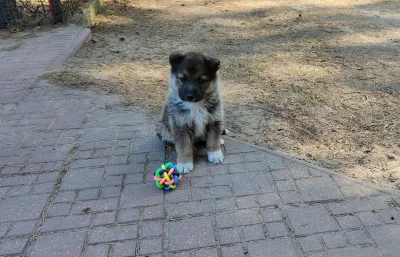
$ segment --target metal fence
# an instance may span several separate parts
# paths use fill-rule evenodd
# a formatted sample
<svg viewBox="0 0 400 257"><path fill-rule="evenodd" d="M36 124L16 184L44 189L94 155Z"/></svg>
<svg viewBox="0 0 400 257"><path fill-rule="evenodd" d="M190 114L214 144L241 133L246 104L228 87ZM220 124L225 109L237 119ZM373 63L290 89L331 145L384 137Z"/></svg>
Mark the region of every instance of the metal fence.
<svg viewBox="0 0 400 257"><path fill-rule="evenodd" d="M70 15L77 11L82 4L88 0L0 0L0 29L5 29L11 26L15 25L19 26L24 25L40 25L51 22L52 23L62 23L66 21Z"/></svg>

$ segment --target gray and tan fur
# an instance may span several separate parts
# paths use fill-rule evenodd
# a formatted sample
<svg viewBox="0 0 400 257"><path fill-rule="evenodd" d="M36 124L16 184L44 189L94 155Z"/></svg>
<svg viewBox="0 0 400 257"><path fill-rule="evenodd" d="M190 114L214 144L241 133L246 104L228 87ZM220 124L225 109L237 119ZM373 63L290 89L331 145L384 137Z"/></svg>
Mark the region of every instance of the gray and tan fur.
<svg viewBox="0 0 400 257"><path fill-rule="evenodd" d="M222 162L224 157L220 145L224 141L220 138L223 132L223 108L220 96L220 83L218 74L218 70L220 66L219 60L205 56L199 53L190 52L185 54L171 54L169 58L171 66L169 82L169 94L163 109L161 120L158 129L158 134L164 142L175 144L177 155L177 168L184 173L190 172L193 168L193 146L196 141L206 141L207 155L209 161L216 164Z"/></svg>

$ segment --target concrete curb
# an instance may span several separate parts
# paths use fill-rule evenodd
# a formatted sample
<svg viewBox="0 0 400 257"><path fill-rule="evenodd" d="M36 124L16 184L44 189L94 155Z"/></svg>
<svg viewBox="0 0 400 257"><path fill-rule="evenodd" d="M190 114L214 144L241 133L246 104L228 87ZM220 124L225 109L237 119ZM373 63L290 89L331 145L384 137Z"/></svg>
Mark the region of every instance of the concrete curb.
<svg viewBox="0 0 400 257"><path fill-rule="evenodd" d="M51 65L50 71L61 67L66 60L74 55L81 48L84 43L88 41L92 38L92 34L90 29L88 28L81 28L77 33L73 40L70 41L63 52Z"/></svg>
<svg viewBox="0 0 400 257"><path fill-rule="evenodd" d="M76 22L77 25L85 27L89 27L93 25L95 16L99 11L102 5L104 0L92 0L92 3L86 8L82 10L82 12Z"/></svg>
<svg viewBox="0 0 400 257"><path fill-rule="evenodd" d="M296 162L316 170L338 177L342 178L360 185L362 185L371 189L377 190L384 193L389 194L396 197L400 197L400 192L395 191L390 189L387 189L377 185L358 179L349 177L343 174L330 170L302 160L271 150L263 147L257 146L239 139L228 137L230 136L224 136L225 139L235 141L246 146L260 150L288 160L292 162Z"/></svg>

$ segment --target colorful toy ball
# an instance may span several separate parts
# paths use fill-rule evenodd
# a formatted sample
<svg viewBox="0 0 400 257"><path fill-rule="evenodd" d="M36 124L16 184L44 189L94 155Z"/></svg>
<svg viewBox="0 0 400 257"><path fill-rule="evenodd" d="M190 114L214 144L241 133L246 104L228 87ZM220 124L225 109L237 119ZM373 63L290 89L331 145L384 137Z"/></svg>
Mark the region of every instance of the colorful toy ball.
<svg viewBox="0 0 400 257"><path fill-rule="evenodd" d="M156 182L156 186L161 189L168 190L166 191L175 189L179 181L182 177L182 176L176 166L171 163L167 163L162 165L161 166L161 167L156 170L154 174L154 179Z"/></svg>

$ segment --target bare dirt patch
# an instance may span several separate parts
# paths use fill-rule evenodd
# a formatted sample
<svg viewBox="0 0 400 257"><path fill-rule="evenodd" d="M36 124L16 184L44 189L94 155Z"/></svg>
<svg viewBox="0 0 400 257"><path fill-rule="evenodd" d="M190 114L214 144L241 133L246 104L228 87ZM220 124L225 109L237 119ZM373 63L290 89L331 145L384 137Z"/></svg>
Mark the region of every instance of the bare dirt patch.
<svg viewBox="0 0 400 257"><path fill-rule="evenodd" d="M220 58L222 65L221 73L224 83L224 97L226 108L227 126L235 136L352 176L394 188L400 188L400 6L398 1L358 0L316 1L307 0L295 1L234 1L230 0L202 1L109 0L97 19L96 25L92 29L95 38L62 68L62 72L50 74L53 81L69 85L68 80L77 77L76 85L96 85L110 92L119 93L127 102L159 108L167 94L168 56L172 51L200 51Z"/></svg>

